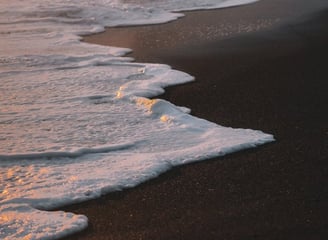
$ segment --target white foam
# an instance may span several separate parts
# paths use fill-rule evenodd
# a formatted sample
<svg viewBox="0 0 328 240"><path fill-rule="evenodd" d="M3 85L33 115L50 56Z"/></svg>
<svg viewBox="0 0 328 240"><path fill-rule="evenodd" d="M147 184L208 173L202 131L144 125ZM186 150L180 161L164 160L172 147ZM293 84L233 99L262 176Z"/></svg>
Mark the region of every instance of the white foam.
<svg viewBox="0 0 328 240"><path fill-rule="evenodd" d="M135 186L162 173L175 166L229 153L273 141L273 136L260 131L227 128L189 115L190 110L184 107L178 107L164 100L148 99L164 92L164 87L193 81L194 77L164 65L156 64L134 63L131 58L123 57L131 49L100 46L80 42L79 34L88 34L102 31L105 26L152 24L170 21L183 16L176 11L184 10L217 8L254 2L250 0L238 1L198 0L144 1L142 5L136 1L128 4L118 0L50 0L33 0L27 1L12 0L0 3L0 142L0 239L54 239L79 231L87 226L87 217L69 213L45 211L58 207L98 197L109 192Z"/></svg>
<svg viewBox="0 0 328 240"><path fill-rule="evenodd" d="M66 213L62 211L50 212L41 211L24 204L8 204L0 206L0 223L1 227L0 234L0 238L4 240L21 239L53 239L63 237L86 227L88 223L88 221L86 217L82 215L75 215L71 213Z"/></svg>

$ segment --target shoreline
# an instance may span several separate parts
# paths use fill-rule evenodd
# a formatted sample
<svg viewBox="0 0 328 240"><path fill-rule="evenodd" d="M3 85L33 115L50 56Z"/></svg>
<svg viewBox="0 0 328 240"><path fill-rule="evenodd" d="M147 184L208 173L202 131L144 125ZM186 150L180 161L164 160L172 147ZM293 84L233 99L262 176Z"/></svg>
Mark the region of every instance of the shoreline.
<svg viewBox="0 0 328 240"><path fill-rule="evenodd" d="M303 19L309 18L313 14L315 15L322 6L326 6L328 4L320 3L316 7L304 0L298 1L295 6L295 0L278 0L274 1L270 0L260 0L259 2L238 6L219 9L205 10L184 11L185 16L176 20L165 23L151 25L129 26L106 28L105 32L83 36L82 41L94 44L106 45L125 48L129 48L133 51L125 56L134 58L138 62L161 63L166 64L166 59L164 60L157 56L166 52L173 53L171 49L185 51L187 47L197 48L199 44L211 43L215 45L217 41L227 40L245 35L268 30L289 24L296 23ZM315 0L318 2L323 2L322 0ZM286 4L286 8L281 4Z"/></svg>
<svg viewBox="0 0 328 240"><path fill-rule="evenodd" d="M324 184L328 179L328 166L326 162L328 129L327 124L328 115L325 104L328 100L326 94L327 90L325 61L328 51L326 44L328 37L327 29L328 17L327 10L313 19L305 22L252 33L234 36L224 39L196 39L195 44L187 40L187 45L172 46L169 42L167 47L155 46L151 49L144 45L133 48L132 56L138 61L144 59L169 65L176 69L187 72L196 77L196 82L167 88L165 94L157 98L163 98L175 104L191 108L191 114L225 126L257 129L274 134L278 142L256 148L201 162L174 168L168 172L135 188L109 194L99 199L62 208L63 210L87 215L89 219L89 226L85 231L64 239L258 239L326 239L328 235L328 211L328 188ZM152 29L159 32L158 38L163 42L168 35L158 29L162 27L175 30L170 24L160 26L156 25L144 27L146 32ZM246 7L216 10L218 13L222 11L229 15ZM178 28L189 27L181 19L176 21ZM194 13L206 20L207 11ZM248 7L254 13L258 7L253 4ZM209 24L215 25L214 19L207 19ZM120 38L129 31L123 30ZM100 40L100 35L95 35L96 39Z"/></svg>

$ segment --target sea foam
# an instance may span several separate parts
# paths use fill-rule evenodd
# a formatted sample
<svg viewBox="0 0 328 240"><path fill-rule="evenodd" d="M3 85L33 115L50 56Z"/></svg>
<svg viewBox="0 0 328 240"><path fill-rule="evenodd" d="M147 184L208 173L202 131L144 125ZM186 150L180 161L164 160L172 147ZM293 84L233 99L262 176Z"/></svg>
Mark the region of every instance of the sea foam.
<svg viewBox="0 0 328 240"><path fill-rule="evenodd" d="M157 176L175 166L218 156L273 141L273 136L260 131L228 128L191 116L188 108L176 106L164 100L152 98L164 92L164 88L171 85L186 83L195 79L188 74L172 69L168 65L136 63L130 58L124 56L130 49L93 45L81 41L80 35L103 31L105 26L153 24L171 21L183 16L177 11L218 8L250 3L255 0L205 0L141 1L105 0L90 1L86 0L37 0L25 1L13 0L0 3L0 110L0 239L56 239L81 230L87 226L87 217L60 211L46 211L65 205L93 199L110 192L132 187Z"/></svg>

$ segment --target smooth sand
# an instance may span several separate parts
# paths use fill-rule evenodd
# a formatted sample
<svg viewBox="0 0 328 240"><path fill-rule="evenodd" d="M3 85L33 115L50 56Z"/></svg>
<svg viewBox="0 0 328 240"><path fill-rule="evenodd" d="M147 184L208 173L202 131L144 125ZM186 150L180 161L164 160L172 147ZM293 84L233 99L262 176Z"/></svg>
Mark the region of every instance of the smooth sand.
<svg viewBox="0 0 328 240"><path fill-rule="evenodd" d="M109 36L100 35L89 37L87 41L111 45L115 42L134 49L132 56L141 61L165 63L196 76L194 83L168 88L163 97L177 105L186 106L192 109L192 114L226 126L257 129L274 134L277 142L250 150L207 161L175 168L156 179L145 183L136 188L110 194L99 199L65 208L65 210L87 215L90 225L87 230L68 239L204 239L328 239L328 73L328 10L312 11L305 0L264 0L260 3L242 7L213 11L192 12L177 22L149 27L108 29ZM260 27L258 31L251 33L232 31L227 35L212 33L222 18L228 19L225 24L237 26L240 22L257 21L259 15L271 23ZM203 32L193 32L189 21L194 21L193 26ZM318 0L310 3L324 3ZM293 6L299 8L295 13Z"/></svg>

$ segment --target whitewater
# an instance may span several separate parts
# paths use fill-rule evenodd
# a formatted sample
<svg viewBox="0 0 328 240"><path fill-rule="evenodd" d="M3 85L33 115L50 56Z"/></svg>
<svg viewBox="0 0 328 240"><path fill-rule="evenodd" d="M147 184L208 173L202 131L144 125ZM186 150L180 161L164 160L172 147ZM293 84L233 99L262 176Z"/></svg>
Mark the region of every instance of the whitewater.
<svg viewBox="0 0 328 240"><path fill-rule="evenodd" d="M145 24L155 24L171 21L183 16L181 10L211 9L251 3L256 0L167 0L163 1L87 0L13 0L0 2L0 213L0 239L57 239L82 230L88 226L88 217L60 211L48 211L61 206L96 198L107 193L133 187L162 173L175 166L226 154L273 141L273 136L257 130L224 127L190 115L191 110L154 97L164 92L165 87L189 82L195 79L190 75L160 64L135 63L132 58L124 57L131 49L100 46L81 42L81 35L97 33L103 31L105 27Z"/></svg>

